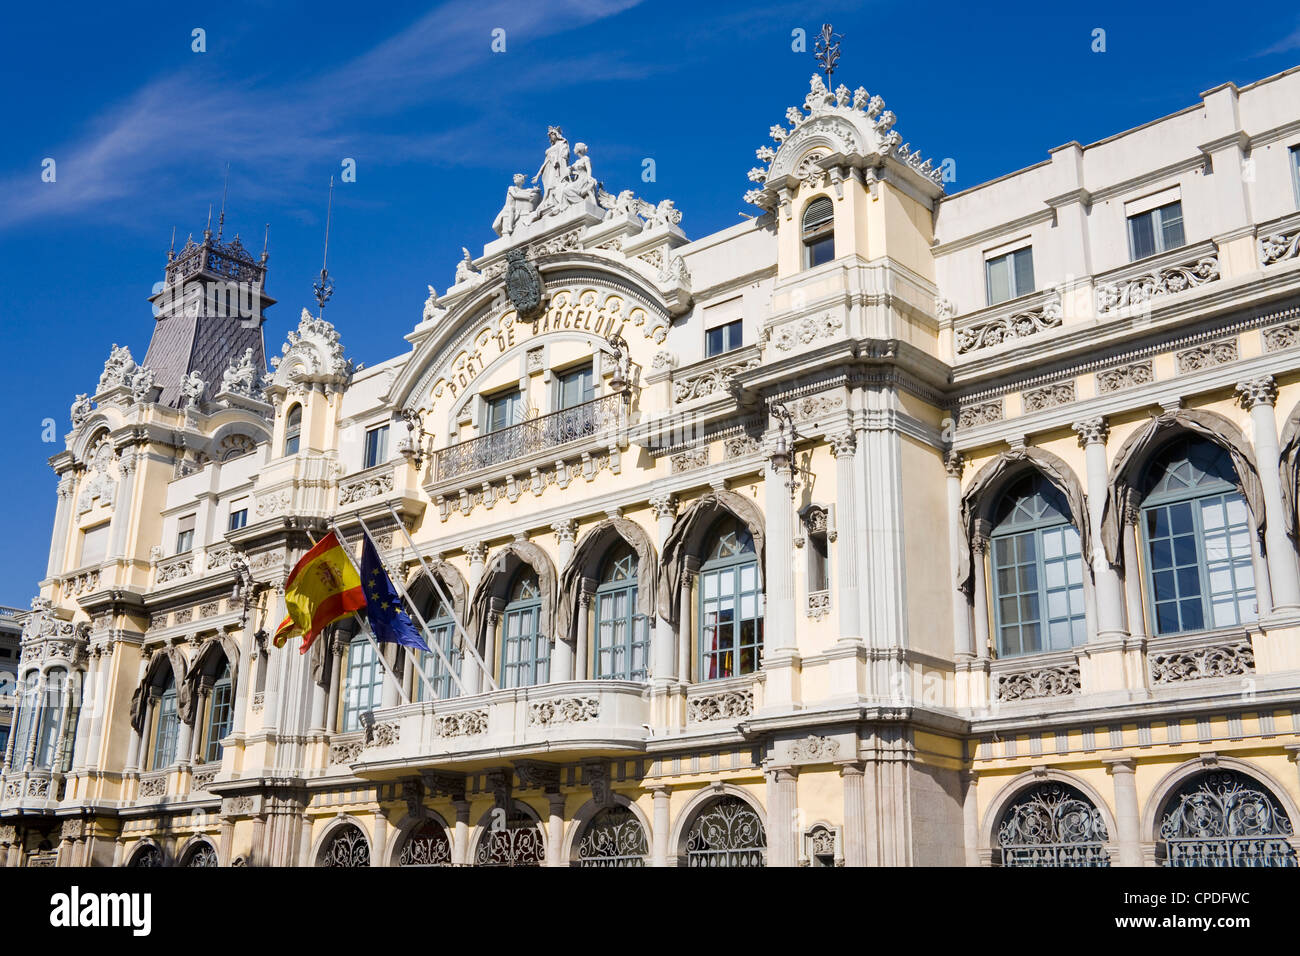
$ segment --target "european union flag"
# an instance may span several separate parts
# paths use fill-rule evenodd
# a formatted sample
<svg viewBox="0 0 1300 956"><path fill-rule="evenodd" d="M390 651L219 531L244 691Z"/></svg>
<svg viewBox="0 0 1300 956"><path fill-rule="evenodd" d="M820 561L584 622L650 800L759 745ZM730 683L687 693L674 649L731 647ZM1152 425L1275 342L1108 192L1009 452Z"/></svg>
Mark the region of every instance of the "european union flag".
<svg viewBox="0 0 1300 956"><path fill-rule="evenodd" d="M366 600L366 611L369 624L377 641L382 642L393 642L403 646L429 652L429 648L410 618L405 612L369 535L363 537L363 549L361 565L361 577Z"/></svg>

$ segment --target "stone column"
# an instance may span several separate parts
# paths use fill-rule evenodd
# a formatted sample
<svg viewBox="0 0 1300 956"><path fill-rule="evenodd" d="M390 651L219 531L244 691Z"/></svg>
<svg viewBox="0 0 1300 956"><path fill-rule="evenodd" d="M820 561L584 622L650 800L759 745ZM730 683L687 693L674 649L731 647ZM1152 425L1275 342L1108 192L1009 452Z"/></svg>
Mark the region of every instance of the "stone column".
<svg viewBox="0 0 1300 956"><path fill-rule="evenodd" d="M338 719L340 690L343 680L342 668L347 645L340 638L335 638L331 649L332 653L329 667L330 679L326 709L325 722L326 733L336 732Z"/></svg>
<svg viewBox="0 0 1300 956"><path fill-rule="evenodd" d="M388 822L382 810L375 810L373 817L373 843L371 855L371 867L388 867L387 852L387 836Z"/></svg>
<svg viewBox="0 0 1300 956"><path fill-rule="evenodd" d="M1103 759L1113 780L1115 807L1115 822L1119 832L1110 836L1118 845L1118 858L1115 862L1120 866L1135 867L1144 865L1141 849L1140 820L1134 770L1135 762L1133 757Z"/></svg>
<svg viewBox="0 0 1300 956"><path fill-rule="evenodd" d="M766 524L766 556L764 574L765 607L764 612L764 652L765 664L778 652L792 650L795 646L795 597L793 565L793 508L788 483L791 479L788 468L776 469L769 459L764 472L764 508Z"/></svg>
<svg viewBox="0 0 1300 956"><path fill-rule="evenodd" d="M658 609L653 623L651 671L655 681L669 681L679 679L680 673L677 657L676 635L669 622L661 616L667 609ZM661 559L666 540L671 533L677 509L677 499L669 493L651 496L649 502L657 521L656 547Z"/></svg>
<svg viewBox="0 0 1300 956"><path fill-rule="evenodd" d="M859 553L853 542L851 530L856 527L858 510L854 466L856 439L853 430L845 430L827 438L836 460L837 500L838 509L837 524L849 532L843 546L837 545L834 556L837 567L837 611L839 623L840 640L860 642L862 635L860 616L860 583Z"/></svg>
<svg viewBox="0 0 1300 956"><path fill-rule="evenodd" d="M379 644L379 653L384 655L390 666L386 667L380 664L384 671L381 698L381 706L385 708L397 707L401 702L402 690L398 682L401 678L397 676L396 668L392 666L394 662L387 659L387 647L396 645Z"/></svg>
<svg viewBox="0 0 1300 956"><path fill-rule="evenodd" d="M577 598L576 629L576 661L575 665L576 679L585 680L590 678L591 672L588 660L589 626L589 618L594 582L586 577L579 579L580 592Z"/></svg>
<svg viewBox="0 0 1300 956"><path fill-rule="evenodd" d="M985 558L989 540L977 534L971 542L973 585L973 615L976 658L982 661L989 659L989 611L986 593L986 580L987 574Z"/></svg>
<svg viewBox="0 0 1300 956"><path fill-rule="evenodd" d="M1097 636L1100 641L1122 639L1128 635L1124 620L1124 597L1117 573L1107 560L1102 542L1102 519L1107 497L1108 475L1105 447L1108 431L1106 419L1099 417L1073 423L1072 428L1078 435L1079 445L1085 449L1089 528L1093 552L1092 570L1095 587L1097 612Z"/></svg>
<svg viewBox="0 0 1300 956"><path fill-rule="evenodd" d="M486 622L486 631L483 656L488 668L496 672L496 639L502 611L504 606L500 599L492 598L489 602L489 609ZM504 671L500 676L504 679Z"/></svg>
<svg viewBox="0 0 1300 956"><path fill-rule="evenodd" d="M28 739L22 765L23 771L29 771L33 768L36 751L41 734L40 724L45 708L44 702L48 691L46 675L41 673L37 681L34 698L36 705L35 711L32 716L31 727L31 732Z"/></svg>
<svg viewBox="0 0 1300 956"><path fill-rule="evenodd" d="M565 799L561 792L548 792L549 812L547 850L547 866L554 867L568 866L568 861L563 859L564 807Z"/></svg>
<svg viewBox="0 0 1300 956"><path fill-rule="evenodd" d="M82 682L82 703L79 718L79 724L84 719L84 724L76 734L71 771L78 772L85 767L89 739L93 733L94 725L102 708L99 689L102 658L97 647L89 651L89 666Z"/></svg>
<svg viewBox="0 0 1300 956"><path fill-rule="evenodd" d="M864 768L859 761L840 763L840 772L842 780L842 794L844 809L843 849L846 867L862 867L868 865L867 846L867 813Z"/></svg>
<svg viewBox="0 0 1300 956"><path fill-rule="evenodd" d="M550 673L552 682L575 680L574 658L575 646L568 641L567 635L555 634ZM561 574L572 559L575 543L577 522L571 519L563 519L552 524L551 529L555 533L558 544L558 566ZM574 642L580 647L584 642L584 632L579 628ZM580 666L576 673L576 679L582 680L587 677Z"/></svg>
<svg viewBox="0 0 1300 956"><path fill-rule="evenodd" d="M1264 495L1266 518L1264 533L1268 568L1275 613L1300 615L1300 577L1294 548L1286 532L1279 467L1280 454L1274 408L1277 396L1277 386L1271 374L1237 384L1236 389L1240 404L1250 412L1258 472Z"/></svg>
<svg viewBox="0 0 1300 956"><path fill-rule="evenodd" d="M679 680L684 683L690 683L695 663L695 659L691 652L694 584L700 568L700 559L694 555L686 555L683 562L677 633Z"/></svg>
<svg viewBox="0 0 1300 956"><path fill-rule="evenodd" d="M264 731L273 732L277 731L280 706L280 696L281 672L289 656L288 651L268 654L268 669L267 678L264 684L262 725ZM275 591L274 607L275 611L267 620L272 621L282 620L285 614L284 596L282 587L277 587Z"/></svg>
<svg viewBox="0 0 1300 956"><path fill-rule="evenodd" d="M128 557L128 543L133 506L133 491L138 461L134 448L129 446L121 450L119 461L119 468L123 476L114 496L112 516L110 522L108 558L113 559Z"/></svg>
<svg viewBox="0 0 1300 956"><path fill-rule="evenodd" d="M1131 637L1137 641L1146 640L1146 635L1143 607L1143 585L1139 561L1138 540L1140 513L1136 507L1131 507L1126 510L1121 535L1124 566L1124 584L1127 622Z"/></svg>
<svg viewBox="0 0 1300 956"><path fill-rule="evenodd" d="M979 867L979 832L977 790L977 775L972 772L966 771L961 773L961 778L965 786L963 805L963 828L965 859L965 866L970 867Z"/></svg>
<svg viewBox="0 0 1300 956"><path fill-rule="evenodd" d="M797 840L799 836L797 818L797 770L791 767L771 768L766 773L767 778L768 842L767 865L771 867L794 867L797 862Z"/></svg>
<svg viewBox="0 0 1300 956"><path fill-rule="evenodd" d="M468 800L461 798L452 801L455 813L453 852L453 866L467 866L470 861L469 834L468 825L470 809L470 805Z"/></svg>
<svg viewBox="0 0 1300 956"><path fill-rule="evenodd" d="M47 576L53 577L62 573L65 568L65 560L73 503L72 497L76 482L72 475L65 473L60 475L57 491L58 496L52 545L47 566Z"/></svg>
<svg viewBox="0 0 1300 956"><path fill-rule="evenodd" d="M176 764L182 767L188 767L191 762L195 724L199 720L198 707L197 701L191 722L180 720L176 757Z"/></svg>
<svg viewBox="0 0 1300 956"><path fill-rule="evenodd" d="M467 601L474 595L483 576L486 554L486 546L481 542L476 542L464 548L469 561L469 574L467 580ZM487 684L483 676L483 671L473 659L473 655L466 649L461 670L465 696L472 696L479 693ZM467 627L466 620L469 608L461 608L461 624ZM489 669L493 666L491 659L485 654L484 659ZM468 639L473 642L478 640L478 634L469 634Z"/></svg>
<svg viewBox="0 0 1300 956"><path fill-rule="evenodd" d="M246 725L246 713L248 709L250 696L249 689L253 681L253 671L257 656L255 640L252 656L245 655L241 649L238 656L238 670L232 675L235 682L235 695L232 714L232 734L239 735L244 733Z"/></svg>
<svg viewBox="0 0 1300 956"><path fill-rule="evenodd" d="M949 552L950 566L955 577L960 561L960 554L965 545L965 533L961 523L961 508L962 492L961 479L964 467L964 458L959 452L951 452L945 456L947 502L949 525ZM954 634L954 652L957 660L972 660L975 656L974 638L971 629L971 617L968 599L955 579L952 583L952 611Z"/></svg>
<svg viewBox="0 0 1300 956"><path fill-rule="evenodd" d="M653 788L653 819L652 867L665 867L669 866L670 814L670 789L664 785Z"/></svg>

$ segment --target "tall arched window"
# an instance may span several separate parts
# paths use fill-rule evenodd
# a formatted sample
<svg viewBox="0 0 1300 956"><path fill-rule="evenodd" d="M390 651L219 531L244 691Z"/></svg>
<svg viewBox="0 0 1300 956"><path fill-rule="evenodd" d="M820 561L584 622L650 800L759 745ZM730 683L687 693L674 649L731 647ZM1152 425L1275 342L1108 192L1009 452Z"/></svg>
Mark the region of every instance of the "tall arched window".
<svg viewBox="0 0 1300 956"><path fill-rule="evenodd" d="M357 634L348 643L345 662L341 726L344 732L361 729L361 715L380 706L384 678L383 667L370 640L365 635Z"/></svg>
<svg viewBox="0 0 1300 956"><path fill-rule="evenodd" d="M1076 788L1053 781L1030 787L1018 795L1002 814L996 837L1002 865L1020 867L1108 867L1110 863L1107 849L1108 833L1100 811Z"/></svg>
<svg viewBox="0 0 1300 956"><path fill-rule="evenodd" d="M180 721L178 711L178 696L173 674L168 666L162 692L155 705L156 722L152 765L151 769L161 769L175 764Z"/></svg>
<svg viewBox="0 0 1300 956"><path fill-rule="evenodd" d="M210 696L206 743L204 758L207 762L220 761L223 751L220 741L229 734L232 726L233 683L229 663L224 661L219 676L212 686Z"/></svg>
<svg viewBox="0 0 1300 956"><path fill-rule="evenodd" d="M549 678L549 636L540 632L541 594L537 574L529 567L525 566L518 571L509 591L509 601L505 607L503 617L501 670L503 687L523 687L546 683Z"/></svg>
<svg viewBox="0 0 1300 956"><path fill-rule="evenodd" d="M12 766L16 769L20 769L24 766L32 734L35 729L38 706L37 691L39 678L36 671L30 671L24 679L20 699L13 748Z"/></svg>
<svg viewBox="0 0 1300 956"><path fill-rule="evenodd" d="M805 210L802 223L802 240L804 252L804 268L812 268L835 259L834 242L834 211L832 199L823 196L812 200Z"/></svg>
<svg viewBox="0 0 1300 956"><path fill-rule="evenodd" d="M286 420L286 426L284 448L285 456L296 454L299 449L300 443L302 416L302 408L301 404L296 404L289 410Z"/></svg>
<svg viewBox="0 0 1300 956"><path fill-rule="evenodd" d="M542 833L537 821L527 813L515 806L500 826L495 822L483 828L475 854L475 865L486 867L541 867L544 856Z"/></svg>
<svg viewBox="0 0 1300 956"><path fill-rule="evenodd" d="M451 844L445 829L438 821L428 820L410 834L403 846L398 861L398 866L452 866Z"/></svg>
<svg viewBox="0 0 1300 956"><path fill-rule="evenodd" d="M34 766L44 769L64 770L71 757L70 749L63 744L68 728L64 727L65 717L69 715L70 695L72 690L66 668L50 668L47 674L44 698L41 703L39 735Z"/></svg>
<svg viewBox="0 0 1300 956"><path fill-rule="evenodd" d="M588 822L576 847L576 865L580 867L602 867L635 868L645 867L649 851L647 836L638 818L625 806L613 806L601 810Z"/></svg>
<svg viewBox="0 0 1300 956"><path fill-rule="evenodd" d="M733 517L722 517L714 524L705 539L707 559L701 567L698 584L700 633L699 648L700 680L710 680L755 673L761 664L763 633L763 612L756 553L752 536L747 528Z"/></svg>
<svg viewBox="0 0 1300 956"><path fill-rule="evenodd" d="M318 865L324 867L339 867L348 868L367 867L371 866L369 842L357 826L346 822L335 829L321 850Z"/></svg>
<svg viewBox="0 0 1300 956"><path fill-rule="evenodd" d="M766 831L757 812L745 801L733 795L726 795L718 798L700 811L692 822L687 835L686 848L687 865L691 867L760 867L766 865Z"/></svg>
<svg viewBox="0 0 1300 956"><path fill-rule="evenodd" d="M994 603L999 656L1006 657L1051 650L1063 650L1087 641L1080 534L1070 521L1068 505L1059 490L1038 473L1017 482L1002 499L996 511L991 540Z"/></svg>
<svg viewBox="0 0 1300 956"><path fill-rule="evenodd" d="M1248 514L1245 501L1236 489L1237 477L1227 450L1201 437L1183 437L1169 444L1152 462L1145 475L1141 523L1147 559L1148 585L1157 635L1240 625L1258 618Z"/></svg>
<svg viewBox="0 0 1300 956"><path fill-rule="evenodd" d="M1246 774L1233 770L1218 770L1195 775L1168 798L1163 809L1159 835L1164 865L1174 867L1297 867L1297 854L1291 842L1293 831L1292 822L1271 792Z"/></svg>
<svg viewBox="0 0 1300 956"><path fill-rule="evenodd" d="M644 615L637 613L638 581L638 561L636 553L625 543L620 543L609 552L604 561L595 597L596 619L595 677L599 679L619 679L642 680L648 678L648 623Z"/></svg>
<svg viewBox="0 0 1300 956"><path fill-rule="evenodd" d="M455 674L461 675L461 652L455 641L455 626L451 610L435 592L421 610L431 633L428 638L432 650L435 645L442 650L443 654L418 652L418 661L433 688L437 699L444 700L457 696L458 688L443 658L450 662ZM417 700L426 700L430 692L423 681L418 681L416 689Z"/></svg>

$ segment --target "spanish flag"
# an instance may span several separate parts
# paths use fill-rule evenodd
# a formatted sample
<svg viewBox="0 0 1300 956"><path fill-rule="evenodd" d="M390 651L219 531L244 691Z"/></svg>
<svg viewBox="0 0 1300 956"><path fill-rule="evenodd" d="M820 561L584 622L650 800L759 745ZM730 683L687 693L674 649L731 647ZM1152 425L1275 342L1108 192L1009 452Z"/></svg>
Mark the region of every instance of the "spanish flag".
<svg viewBox="0 0 1300 956"><path fill-rule="evenodd" d="M299 634L304 635L300 653L305 653L319 633L330 624L353 612L365 609L367 604L359 573L335 533L331 531L308 551L290 573L285 585L286 617L275 633L274 644L281 648L289 637Z"/></svg>

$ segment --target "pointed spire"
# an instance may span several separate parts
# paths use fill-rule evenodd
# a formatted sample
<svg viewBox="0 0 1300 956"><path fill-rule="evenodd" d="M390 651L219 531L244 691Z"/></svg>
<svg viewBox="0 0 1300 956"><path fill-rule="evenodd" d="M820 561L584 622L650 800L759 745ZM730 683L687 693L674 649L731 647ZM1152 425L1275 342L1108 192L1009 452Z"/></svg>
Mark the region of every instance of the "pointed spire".
<svg viewBox="0 0 1300 956"><path fill-rule="evenodd" d="M219 219L217 236L218 242L222 238L224 223L224 216L228 189L230 166L228 161L226 168L225 180L223 186L223 194Z"/></svg>
<svg viewBox="0 0 1300 956"><path fill-rule="evenodd" d="M264 266L268 258L269 234L269 223L265 223L264 241L264 245L261 256L261 262Z"/></svg>
<svg viewBox="0 0 1300 956"><path fill-rule="evenodd" d="M211 239L212 234L211 231L211 221L212 203L209 206L207 222L204 233L205 241L206 242Z"/></svg>
<svg viewBox="0 0 1300 956"><path fill-rule="evenodd" d="M176 228L173 226L168 255L168 261L169 263L173 261L175 257L174 248L175 244Z"/></svg>
<svg viewBox="0 0 1300 956"><path fill-rule="evenodd" d="M323 316L323 310L326 303L333 293L333 282L329 279L327 267L328 245L332 211L333 178L331 175L329 187L329 197L327 207L327 220L326 224L322 265L319 282L312 284L318 304L318 318Z"/></svg>

